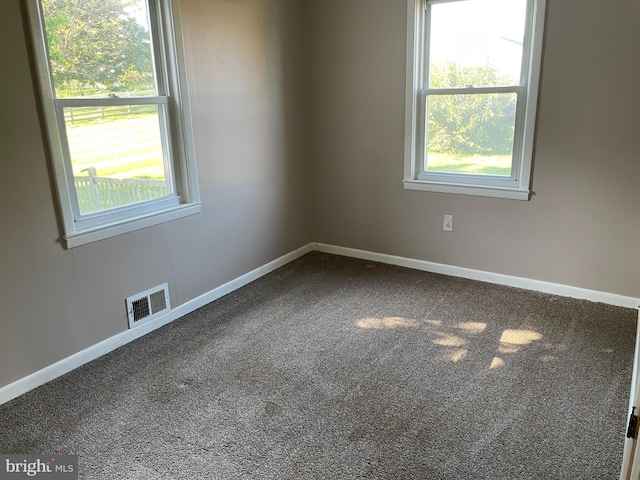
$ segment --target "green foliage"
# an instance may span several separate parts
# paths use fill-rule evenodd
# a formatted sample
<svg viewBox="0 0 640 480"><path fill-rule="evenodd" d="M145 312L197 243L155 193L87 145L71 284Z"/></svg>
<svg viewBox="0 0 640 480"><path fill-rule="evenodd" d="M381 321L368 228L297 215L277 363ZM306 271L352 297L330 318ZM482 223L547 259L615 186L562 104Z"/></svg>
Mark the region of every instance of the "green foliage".
<svg viewBox="0 0 640 480"><path fill-rule="evenodd" d="M149 33L131 15L128 10L133 0L42 0L43 9L53 75L57 94L62 97L127 91L150 90L154 88L154 82Z"/></svg>
<svg viewBox="0 0 640 480"><path fill-rule="evenodd" d="M501 93L499 94L475 94L433 95L428 97L428 147L429 151L457 154L509 154L513 148L514 122L516 107L516 93ZM435 88L460 87L471 85L475 87L503 85L509 85L513 82L491 66L473 67L466 67L450 63L431 66L430 77L430 87Z"/></svg>

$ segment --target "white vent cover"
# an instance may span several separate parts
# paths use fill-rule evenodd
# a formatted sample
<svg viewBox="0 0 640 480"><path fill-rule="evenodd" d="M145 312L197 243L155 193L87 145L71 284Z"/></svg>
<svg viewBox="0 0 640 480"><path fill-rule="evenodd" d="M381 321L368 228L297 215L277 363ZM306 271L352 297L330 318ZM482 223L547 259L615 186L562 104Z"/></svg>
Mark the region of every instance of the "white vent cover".
<svg viewBox="0 0 640 480"><path fill-rule="evenodd" d="M167 283L127 298L126 303L128 318L129 328L132 328L162 315L170 310L170 302Z"/></svg>

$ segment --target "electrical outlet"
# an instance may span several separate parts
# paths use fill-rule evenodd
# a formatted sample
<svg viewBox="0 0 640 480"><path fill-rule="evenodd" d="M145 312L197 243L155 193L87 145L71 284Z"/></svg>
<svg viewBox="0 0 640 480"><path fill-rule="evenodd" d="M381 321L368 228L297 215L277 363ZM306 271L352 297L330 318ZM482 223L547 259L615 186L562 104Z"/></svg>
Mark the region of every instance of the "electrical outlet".
<svg viewBox="0 0 640 480"><path fill-rule="evenodd" d="M444 214L443 226L443 230L448 232L452 232L453 230L453 215Z"/></svg>

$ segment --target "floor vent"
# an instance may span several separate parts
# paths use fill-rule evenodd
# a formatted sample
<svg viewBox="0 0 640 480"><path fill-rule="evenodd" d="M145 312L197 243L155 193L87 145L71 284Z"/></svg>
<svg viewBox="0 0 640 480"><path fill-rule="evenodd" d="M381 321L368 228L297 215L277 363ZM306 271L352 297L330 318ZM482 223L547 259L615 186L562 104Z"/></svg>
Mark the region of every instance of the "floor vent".
<svg viewBox="0 0 640 480"><path fill-rule="evenodd" d="M169 297L168 284L166 283L156 287L127 298L126 303L128 318L129 328L132 328L162 315L170 310L170 301Z"/></svg>

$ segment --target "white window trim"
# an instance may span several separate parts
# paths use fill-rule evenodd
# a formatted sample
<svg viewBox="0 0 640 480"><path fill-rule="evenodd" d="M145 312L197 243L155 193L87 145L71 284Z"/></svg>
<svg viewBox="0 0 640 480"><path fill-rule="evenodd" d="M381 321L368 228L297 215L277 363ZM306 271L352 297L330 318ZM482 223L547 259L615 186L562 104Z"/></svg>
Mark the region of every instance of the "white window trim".
<svg viewBox="0 0 640 480"><path fill-rule="evenodd" d="M74 214L74 195L68 182L67 167L65 162L56 109L53 83L49 67L48 55L40 4L39 0L27 0L27 9L44 125L43 129L46 137L58 202L64 248L72 248L199 213L201 208L197 178L196 161L188 93L180 10L180 0L154 0L150 2L149 9L158 8L162 20L160 24L167 71L157 73L166 76L167 84L171 94L167 98L172 134L173 174L179 195L146 202L98 213L80 221ZM130 98L122 102L132 103Z"/></svg>
<svg viewBox="0 0 640 480"><path fill-rule="evenodd" d="M425 90L422 90L422 78L425 46L424 37L426 0L407 0L407 68L406 85L404 189L413 190L525 200L529 200L531 196L530 186L541 66L546 0L532 0L530 45L524 47L523 57L528 61L526 88L520 95L524 95L524 111L520 112L523 128L520 143L514 148L514 152L519 151L514 170L516 178L501 179L496 177L455 174L440 174L428 177L421 173L420 164L422 155L421 148L424 139L420 131L421 102L424 98Z"/></svg>

